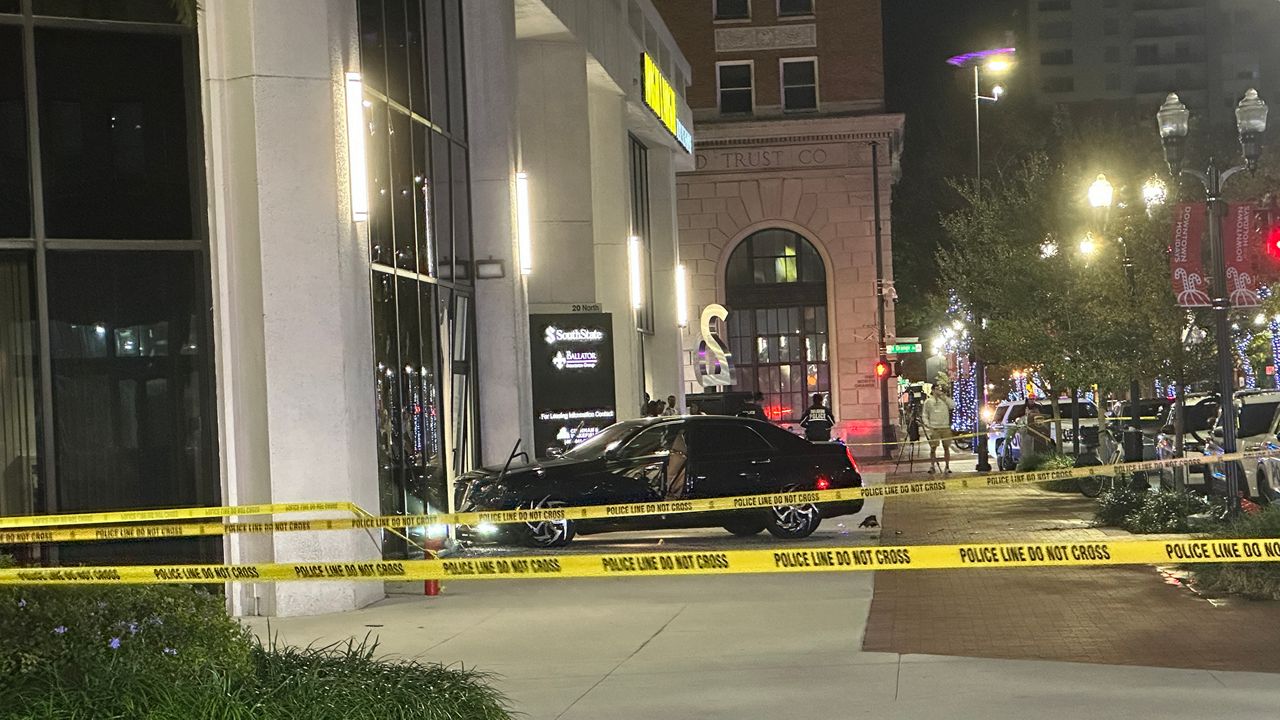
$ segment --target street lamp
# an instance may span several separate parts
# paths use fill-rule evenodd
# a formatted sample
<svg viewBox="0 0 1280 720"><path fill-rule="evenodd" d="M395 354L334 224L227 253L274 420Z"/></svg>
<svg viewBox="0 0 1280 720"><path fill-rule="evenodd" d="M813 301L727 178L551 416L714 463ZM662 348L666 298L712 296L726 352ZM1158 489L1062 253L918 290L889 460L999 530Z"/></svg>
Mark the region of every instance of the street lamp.
<svg viewBox="0 0 1280 720"><path fill-rule="evenodd" d="M1231 303L1226 281L1226 260L1221 233L1221 222L1226 209L1221 196L1223 183L1243 170L1255 171L1262 151L1262 137L1267 125L1267 107L1254 89L1249 89L1236 108L1237 129L1244 163L1221 171L1211 157L1204 172L1184 168L1186 137L1189 130L1190 112L1175 93L1170 93L1157 113L1157 122L1170 172L1175 179L1186 175L1201 181L1206 196L1208 233L1213 265L1212 299L1211 304L1215 316L1216 340L1224 453L1236 452L1236 421L1234 403L1234 367L1229 318ZM1225 463L1225 470L1229 511L1234 516L1239 513L1240 478L1237 463Z"/></svg>
<svg viewBox="0 0 1280 720"><path fill-rule="evenodd" d="M1142 460L1142 449L1141 432L1138 420L1140 416L1140 385L1135 372L1131 376L1129 391L1130 401L1130 423L1124 431L1124 452L1126 462L1137 462ZM1095 224L1099 232L1105 235L1110 212L1115 196L1114 187L1104 174L1100 173L1089 187L1087 193L1088 201L1095 214ZM1127 245L1122 236L1116 236L1124 252L1122 262L1128 287L1132 312L1136 317L1138 308L1134 263Z"/></svg>
<svg viewBox="0 0 1280 720"><path fill-rule="evenodd" d="M981 94L981 72L985 70L993 74L1001 74L1011 70L1016 49L1011 47L982 50L948 58L947 63L955 67L972 68L973 76L973 92L975 131L975 176L977 192L981 193L981 148L980 111L982 102L998 102L1007 89L1001 84L994 85L990 97ZM978 412L975 427L977 456L976 471L991 471L982 413ZM973 370L976 408L986 408L986 392L985 363L974 354Z"/></svg>
<svg viewBox="0 0 1280 720"><path fill-rule="evenodd" d="M1087 257L1091 257L1096 252L1097 248L1092 233L1088 233L1081 240L1079 244L1079 251Z"/></svg>

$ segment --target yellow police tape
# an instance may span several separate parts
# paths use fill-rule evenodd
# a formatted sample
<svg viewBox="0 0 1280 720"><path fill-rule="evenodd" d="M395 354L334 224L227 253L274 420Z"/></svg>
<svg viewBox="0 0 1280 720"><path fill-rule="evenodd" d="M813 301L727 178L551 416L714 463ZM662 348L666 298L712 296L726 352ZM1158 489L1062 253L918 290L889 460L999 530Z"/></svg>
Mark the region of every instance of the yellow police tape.
<svg viewBox="0 0 1280 720"><path fill-rule="evenodd" d="M750 550L577 555L573 554L405 561L88 567L0 569L0 585L202 583L232 581L263 582L306 580L418 580L622 577L756 573L1122 565L1126 564L1280 562L1280 539L1227 539L1223 540L1150 540L1020 544L1016 543L913 546L854 546L823 548L777 548Z"/></svg>
<svg viewBox="0 0 1280 720"><path fill-rule="evenodd" d="M84 513L19 516L0 516L0 529L23 527L45 527L167 520L306 512L337 511L364 513L359 507L349 501L332 502L278 503L235 506L195 507L160 509L108 511Z"/></svg>
<svg viewBox="0 0 1280 720"><path fill-rule="evenodd" d="M47 521L63 517L83 518L91 515L2 518L6 521L33 521L24 523L30 530L0 531L0 545L30 543L133 540L233 534L411 528L435 525L475 525L599 519L756 509L782 506L854 501L867 498L910 496L952 491L1014 486L1050 481L1157 469L1164 467L1217 463L1277 455L1280 451L1260 450L1228 454L1027 472L1010 472L970 477L928 480L851 488L653 502L520 510L372 516L350 503L302 503L212 508L194 508L90 514L99 517L150 514L159 519L172 512L178 517L210 517L346 509L361 517L260 522L220 522L124 525L80 528L56 527L62 523ZM35 520L48 522L42 528Z"/></svg>

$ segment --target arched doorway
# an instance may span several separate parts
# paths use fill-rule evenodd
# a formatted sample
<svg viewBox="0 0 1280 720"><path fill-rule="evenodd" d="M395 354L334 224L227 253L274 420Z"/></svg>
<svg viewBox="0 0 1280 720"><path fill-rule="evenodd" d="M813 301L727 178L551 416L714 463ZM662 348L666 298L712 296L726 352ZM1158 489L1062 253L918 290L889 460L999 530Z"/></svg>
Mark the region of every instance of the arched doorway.
<svg viewBox="0 0 1280 720"><path fill-rule="evenodd" d="M730 311L727 320L730 347L737 369L736 390L764 393L766 411L772 421L797 421L803 414L812 392L830 392L830 378L825 264L813 245L798 233L782 229L768 229L753 233L739 244L730 257L726 271L726 303Z"/></svg>

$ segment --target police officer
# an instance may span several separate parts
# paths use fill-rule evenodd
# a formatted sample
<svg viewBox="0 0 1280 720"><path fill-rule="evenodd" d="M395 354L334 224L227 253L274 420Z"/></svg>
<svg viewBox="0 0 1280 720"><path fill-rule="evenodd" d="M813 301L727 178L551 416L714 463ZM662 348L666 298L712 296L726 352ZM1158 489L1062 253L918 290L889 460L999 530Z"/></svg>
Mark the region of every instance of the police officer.
<svg viewBox="0 0 1280 720"><path fill-rule="evenodd" d="M815 393L812 397L812 404L807 410L799 423L805 430L805 437L811 441L829 441L831 429L835 421L834 414L824 405L822 393Z"/></svg>
<svg viewBox="0 0 1280 720"><path fill-rule="evenodd" d="M737 414L738 417L744 417L765 421L769 420L763 408L764 395L758 392L753 395L752 401L744 404Z"/></svg>

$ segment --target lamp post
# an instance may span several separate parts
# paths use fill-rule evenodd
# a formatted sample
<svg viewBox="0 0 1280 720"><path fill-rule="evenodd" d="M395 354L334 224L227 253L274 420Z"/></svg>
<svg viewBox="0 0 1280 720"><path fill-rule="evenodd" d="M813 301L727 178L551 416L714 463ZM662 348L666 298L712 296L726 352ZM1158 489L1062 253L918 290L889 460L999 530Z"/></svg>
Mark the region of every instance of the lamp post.
<svg viewBox="0 0 1280 720"><path fill-rule="evenodd" d="M1254 89L1249 89L1236 108L1237 129L1244 162L1221 171L1212 157L1205 171L1184 169L1186 137L1189 130L1190 112L1174 93L1170 93L1157 113L1157 121L1170 173L1176 180L1181 176L1195 177L1202 185L1206 195L1208 233L1213 266L1213 276L1211 306L1215 317L1216 340L1224 453L1236 452L1236 415L1234 405L1234 366L1229 317L1231 303L1226 281L1226 259L1221 232L1221 224L1225 208L1221 197L1223 185L1233 176L1244 170L1255 171L1261 154L1263 134L1267 125L1267 107ZM1229 511L1232 516L1239 515L1240 471L1235 463L1226 463L1224 467Z"/></svg>
<svg viewBox="0 0 1280 720"><path fill-rule="evenodd" d="M991 96L984 96L981 91L981 71L985 69L994 74L1006 73L1012 66L1012 57L1016 52L1016 48L1009 47L978 51L948 58L947 63L956 67L972 67L974 87L973 93L975 129L975 176L977 189L981 192L981 135L980 112L982 102L998 102L1005 92L1001 85L994 85ZM990 471L989 451L985 436L983 412L986 406L986 386L985 363L973 353L973 366L975 397L975 442L977 453L976 470L982 472ZM976 321L981 324L980 318Z"/></svg>
<svg viewBox="0 0 1280 720"><path fill-rule="evenodd" d="M1142 449L1141 432L1138 420L1140 413L1140 384L1134 371L1131 375L1129 391L1130 405L1129 423L1123 430L1124 458L1126 462L1142 461ZM1089 188L1087 193L1089 204L1093 209L1095 217L1095 226L1105 238L1110 211L1114 201L1114 188L1104 174L1099 174ZM1116 236L1124 252L1122 261L1130 298L1131 312L1136 315L1138 307L1134 263L1127 244L1122 236Z"/></svg>

